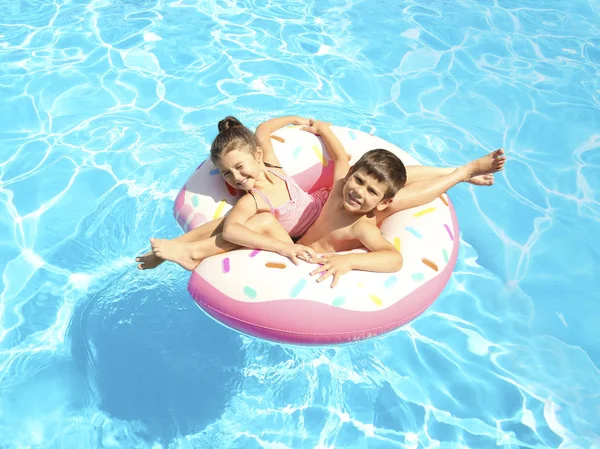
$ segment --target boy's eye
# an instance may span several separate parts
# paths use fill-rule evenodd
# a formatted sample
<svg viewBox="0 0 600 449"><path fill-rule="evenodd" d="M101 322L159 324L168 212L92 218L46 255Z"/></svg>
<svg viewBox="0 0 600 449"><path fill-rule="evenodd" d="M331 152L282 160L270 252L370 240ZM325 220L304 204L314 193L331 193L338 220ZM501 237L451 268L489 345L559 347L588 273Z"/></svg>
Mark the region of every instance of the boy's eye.
<svg viewBox="0 0 600 449"><path fill-rule="evenodd" d="M360 185L362 185L364 182L361 178L357 177L355 177L356 183Z"/></svg>
<svg viewBox="0 0 600 449"><path fill-rule="evenodd" d="M370 188L369 187L368 192L372 195L378 196L377 195L377 193L374 189Z"/></svg>

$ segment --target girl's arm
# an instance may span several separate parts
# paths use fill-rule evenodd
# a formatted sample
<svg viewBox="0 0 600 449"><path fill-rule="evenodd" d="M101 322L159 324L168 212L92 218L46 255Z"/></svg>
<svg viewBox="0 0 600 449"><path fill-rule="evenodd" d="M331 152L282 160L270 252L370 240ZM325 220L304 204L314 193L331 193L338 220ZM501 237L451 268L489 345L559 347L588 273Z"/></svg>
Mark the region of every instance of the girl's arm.
<svg viewBox="0 0 600 449"><path fill-rule="evenodd" d="M225 240L244 247L261 249L276 252L284 256L289 257L297 264L297 257L308 260L316 256L316 253L311 248L292 243L279 240L267 235L263 235L248 228L245 224L252 216L256 215L259 211L252 195L247 194L240 198L224 220L222 236Z"/></svg>
<svg viewBox="0 0 600 449"><path fill-rule="evenodd" d="M257 128L255 132L256 136L260 139L269 140L271 133L283 127L291 124L296 125L309 125L309 120L305 118L298 116L283 116L281 117L277 117L266 121L260 124Z"/></svg>
<svg viewBox="0 0 600 449"><path fill-rule="evenodd" d="M280 163L274 152L271 142L271 134L275 131L289 124L300 125L308 125L309 120L298 116L284 116L271 119L260 124L256 129L255 134L263 151L263 160L271 165L280 166Z"/></svg>
<svg viewBox="0 0 600 449"><path fill-rule="evenodd" d="M345 178L348 172L350 167L347 154L345 148L337 137L333 132L329 123L310 120L310 124L304 127L303 130L312 133L321 137L330 156L334 165L334 177L333 182L335 183L337 180Z"/></svg>
<svg viewBox="0 0 600 449"><path fill-rule="evenodd" d="M346 176L350 168L347 152L341 142L333 132L330 125L323 122L317 122L316 125L317 131L323 140L334 165L334 182Z"/></svg>

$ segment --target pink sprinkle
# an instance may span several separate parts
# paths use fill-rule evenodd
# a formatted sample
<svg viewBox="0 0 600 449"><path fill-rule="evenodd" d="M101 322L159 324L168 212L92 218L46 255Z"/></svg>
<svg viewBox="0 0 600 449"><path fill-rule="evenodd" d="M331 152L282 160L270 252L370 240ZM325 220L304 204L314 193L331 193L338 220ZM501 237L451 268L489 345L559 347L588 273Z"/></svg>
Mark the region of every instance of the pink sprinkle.
<svg viewBox="0 0 600 449"><path fill-rule="evenodd" d="M453 235L450 229L447 224L444 224L444 226L449 235L451 240L453 241Z"/></svg>
<svg viewBox="0 0 600 449"><path fill-rule="evenodd" d="M228 258L226 258L222 260L222 269L223 273L228 273L230 270L230 259Z"/></svg>
<svg viewBox="0 0 600 449"><path fill-rule="evenodd" d="M249 255L249 257L254 257L262 250L256 249L252 251Z"/></svg>

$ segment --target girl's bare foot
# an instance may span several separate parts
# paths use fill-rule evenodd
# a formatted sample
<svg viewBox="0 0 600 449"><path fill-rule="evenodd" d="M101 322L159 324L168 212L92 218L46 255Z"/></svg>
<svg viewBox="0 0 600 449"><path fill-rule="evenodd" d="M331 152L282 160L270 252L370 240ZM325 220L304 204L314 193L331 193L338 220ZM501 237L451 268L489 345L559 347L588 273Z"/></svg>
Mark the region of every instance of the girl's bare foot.
<svg viewBox="0 0 600 449"><path fill-rule="evenodd" d="M143 270L151 269L155 268L165 261L163 259L159 258L152 250L140 256L136 257L135 261L140 263L137 265L138 269Z"/></svg>
<svg viewBox="0 0 600 449"><path fill-rule="evenodd" d="M151 238L150 240L154 254L160 258L174 262L178 264L187 270L191 271L195 269L200 262L200 259L194 258L191 250L187 244L172 240Z"/></svg>
<svg viewBox="0 0 600 449"><path fill-rule="evenodd" d="M498 149L478 159L472 161L466 165L467 170L470 175L469 180L479 176L483 176L503 170L506 159L503 149Z"/></svg>
<svg viewBox="0 0 600 449"><path fill-rule="evenodd" d="M490 186L494 184L494 175L492 174L487 174L485 175L481 175L470 178L467 182L477 186Z"/></svg>

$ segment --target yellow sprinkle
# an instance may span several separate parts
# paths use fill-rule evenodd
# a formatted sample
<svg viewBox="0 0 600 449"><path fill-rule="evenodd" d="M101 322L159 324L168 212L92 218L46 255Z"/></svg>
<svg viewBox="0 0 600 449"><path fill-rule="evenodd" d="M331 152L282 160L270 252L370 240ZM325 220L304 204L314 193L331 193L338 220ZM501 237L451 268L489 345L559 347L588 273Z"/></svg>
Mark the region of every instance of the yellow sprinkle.
<svg viewBox="0 0 600 449"><path fill-rule="evenodd" d="M213 218L214 219L220 218L220 217L225 206L226 202L225 200L221 200L217 206Z"/></svg>
<svg viewBox="0 0 600 449"><path fill-rule="evenodd" d="M358 284L357 285L358 288L362 288L365 286L361 283L360 283Z"/></svg>
<svg viewBox="0 0 600 449"><path fill-rule="evenodd" d="M314 152L319 159L323 166L327 166L328 162L328 161L324 159L321 148L319 146L315 145L314 144L312 148Z"/></svg>
<svg viewBox="0 0 600 449"><path fill-rule="evenodd" d="M394 245L398 252L401 252L401 242L399 237L395 237L394 240Z"/></svg>
<svg viewBox="0 0 600 449"><path fill-rule="evenodd" d="M372 294L368 296L376 305L380 306L382 305L382 301L381 300L378 296Z"/></svg>
<svg viewBox="0 0 600 449"><path fill-rule="evenodd" d="M432 207L418 212L413 215L415 217L419 217L427 214L436 210L434 209L436 208Z"/></svg>

